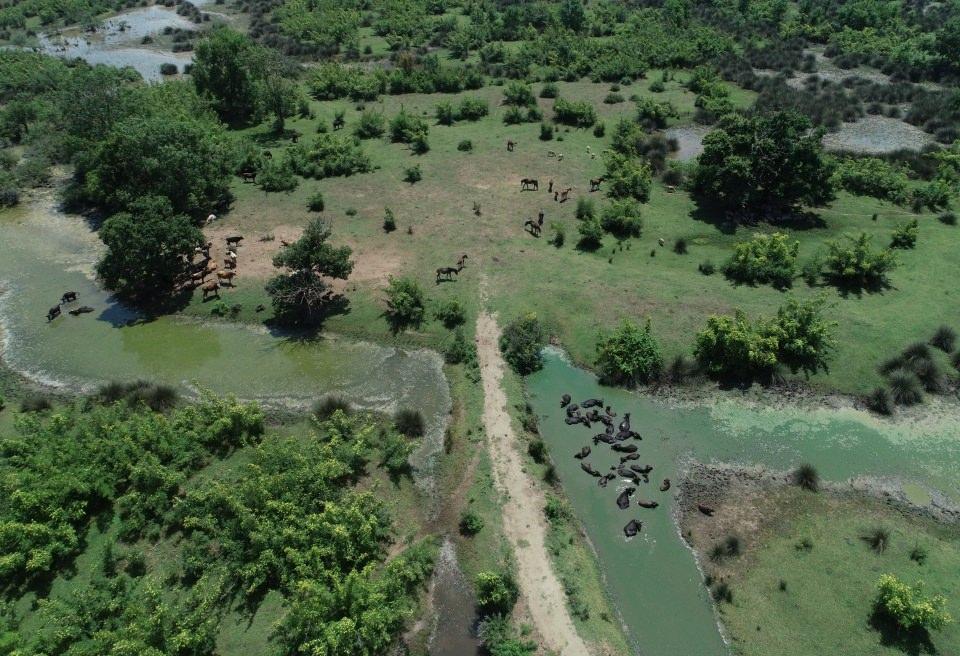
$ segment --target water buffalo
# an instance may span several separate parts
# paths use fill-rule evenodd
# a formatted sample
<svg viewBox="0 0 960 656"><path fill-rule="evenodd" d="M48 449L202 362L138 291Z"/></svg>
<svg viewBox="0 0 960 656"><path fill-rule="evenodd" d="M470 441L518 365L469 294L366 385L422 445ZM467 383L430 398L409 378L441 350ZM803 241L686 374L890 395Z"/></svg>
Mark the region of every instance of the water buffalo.
<svg viewBox="0 0 960 656"><path fill-rule="evenodd" d="M225 240L228 247L231 246L235 247L239 246L239 242L245 238L241 235L233 235L232 236L228 236Z"/></svg>
<svg viewBox="0 0 960 656"><path fill-rule="evenodd" d="M625 413L624 418L619 424L618 428L621 432L630 430L630 413Z"/></svg>
<svg viewBox="0 0 960 656"><path fill-rule="evenodd" d="M56 305L48 310L47 315L46 314L48 323L61 315L61 309L60 305Z"/></svg>
<svg viewBox="0 0 960 656"><path fill-rule="evenodd" d="M671 486L671 483L669 478L665 478L662 483L659 489L660 489L661 492L665 492L669 490Z"/></svg>
<svg viewBox="0 0 960 656"><path fill-rule="evenodd" d="M569 394L563 394L561 398L561 402L560 407L563 408L570 404L571 400L571 395Z"/></svg>
<svg viewBox="0 0 960 656"><path fill-rule="evenodd" d="M78 293L75 291L67 291L61 296L60 304L65 304L71 302L76 301L78 297Z"/></svg>
<svg viewBox="0 0 960 656"><path fill-rule="evenodd" d="M637 505L640 507L648 509L654 509L658 507L659 503L655 501L648 501L638 500Z"/></svg>
<svg viewBox="0 0 960 656"><path fill-rule="evenodd" d="M590 455L591 451L590 446L584 446L574 457L578 459L582 459Z"/></svg>
<svg viewBox="0 0 960 656"><path fill-rule="evenodd" d="M620 463L622 464L628 461L638 460L640 456L638 453L629 453L620 457Z"/></svg>
<svg viewBox="0 0 960 656"><path fill-rule="evenodd" d="M611 447L612 450L623 453L632 453L637 451L637 446L632 444L628 445L618 444L620 443L614 443Z"/></svg>
<svg viewBox="0 0 960 656"><path fill-rule="evenodd" d="M588 462L581 462L580 466L584 471L592 476L599 477L601 476L600 472L593 468L593 466Z"/></svg>
<svg viewBox="0 0 960 656"><path fill-rule="evenodd" d="M618 414L609 406L606 406L605 411L606 414L610 417L614 417Z"/></svg>
<svg viewBox="0 0 960 656"><path fill-rule="evenodd" d="M73 316L78 316L82 314L94 312L94 308L87 306L83 306L70 310L68 313Z"/></svg>
<svg viewBox="0 0 960 656"><path fill-rule="evenodd" d="M566 408L566 415L571 416L579 410L579 406L576 404L571 404L573 405L568 405Z"/></svg>
<svg viewBox="0 0 960 656"><path fill-rule="evenodd" d="M698 504L697 507L700 512L706 516L711 517L714 515L715 511L714 509L708 506L702 504Z"/></svg>
<svg viewBox="0 0 960 656"><path fill-rule="evenodd" d="M598 444L599 442L603 442L607 444L613 444L614 442L613 438L605 433L600 433L593 437L594 444Z"/></svg>
<svg viewBox="0 0 960 656"><path fill-rule="evenodd" d="M636 520L632 520L626 524L623 529L624 533L627 538L631 538L636 536L640 531L642 527L642 523Z"/></svg>
<svg viewBox="0 0 960 656"><path fill-rule="evenodd" d="M640 474L645 475L650 473L653 469L653 465L630 465L630 469Z"/></svg>
<svg viewBox="0 0 960 656"><path fill-rule="evenodd" d="M618 507L623 510L629 508L630 504L630 498L635 491L636 491L636 487L626 487L618 496L616 502Z"/></svg>
<svg viewBox="0 0 960 656"><path fill-rule="evenodd" d="M565 418L565 423L568 425L575 425L583 422L583 418L579 416L569 416Z"/></svg>
<svg viewBox="0 0 960 656"><path fill-rule="evenodd" d="M583 409L597 406L598 407L603 407L603 401L598 399L587 399L580 404Z"/></svg>

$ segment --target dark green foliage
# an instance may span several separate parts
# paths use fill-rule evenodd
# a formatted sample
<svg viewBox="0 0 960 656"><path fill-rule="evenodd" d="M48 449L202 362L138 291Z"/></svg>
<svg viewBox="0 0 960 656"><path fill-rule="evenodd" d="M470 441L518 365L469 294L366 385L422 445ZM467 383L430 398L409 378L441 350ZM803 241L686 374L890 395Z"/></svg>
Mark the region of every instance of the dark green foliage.
<svg viewBox="0 0 960 656"><path fill-rule="evenodd" d="M721 602L732 603L733 601L733 592L729 585L725 582L720 582L713 587L712 594L715 601L719 603Z"/></svg>
<svg viewBox="0 0 960 656"><path fill-rule="evenodd" d="M930 339L929 343L933 346L946 353L952 353L955 347L957 338L957 332L950 327L945 325L941 325L936 330Z"/></svg>
<svg viewBox="0 0 960 656"><path fill-rule="evenodd" d="M179 394L174 388L168 385L138 381L131 383L122 383L114 381L99 388L92 398L100 403L109 404L124 401L134 408L142 404L156 412L166 411L174 407L179 399Z"/></svg>
<svg viewBox="0 0 960 656"><path fill-rule="evenodd" d="M389 128L391 141L411 144L419 137L427 134L429 130L427 123L419 117L406 111L401 107L401 111L391 120Z"/></svg>
<svg viewBox="0 0 960 656"><path fill-rule="evenodd" d="M706 260L698 265L698 271L704 275L709 276L714 274L716 270L715 266L710 260Z"/></svg>
<svg viewBox="0 0 960 656"><path fill-rule="evenodd" d="M333 395L328 395L316 402L312 408L312 413L318 420L325 421L329 419L335 412L339 411L346 415L351 413L352 409L351 403L344 397Z"/></svg>
<svg viewBox="0 0 960 656"><path fill-rule="evenodd" d="M819 474L816 468L812 465L808 463L803 463L794 471L794 481L800 487L809 491L816 492L819 488Z"/></svg>
<svg viewBox="0 0 960 656"><path fill-rule="evenodd" d="M896 255L889 249L874 251L871 247L872 238L864 232L856 237L847 234L843 240L834 240L827 243L828 253L824 261L828 275L837 285L858 289L880 287L886 284L887 274L897 266Z"/></svg>
<svg viewBox="0 0 960 656"><path fill-rule="evenodd" d="M297 188L299 183L294 173L294 169L289 159L269 159L262 163L256 177L256 183L266 192L290 192Z"/></svg>
<svg viewBox="0 0 960 656"><path fill-rule="evenodd" d="M917 545L910 552L909 556L910 560L916 563L921 566L925 564L928 556L928 552L927 549L921 546Z"/></svg>
<svg viewBox="0 0 960 656"><path fill-rule="evenodd" d="M870 196L902 205L908 201L908 180L906 174L897 166L879 158L864 157L862 158L843 158L838 161L833 180L837 187L858 195Z"/></svg>
<svg viewBox="0 0 960 656"><path fill-rule="evenodd" d="M946 212L938 215L938 220L945 225L953 226L957 225L957 215L953 212Z"/></svg>
<svg viewBox="0 0 960 656"><path fill-rule="evenodd" d="M369 109L363 111L353 129L354 135L361 139L371 139L381 137L385 131L385 119L382 113Z"/></svg>
<svg viewBox="0 0 960 656"><path fill-rule="evenodd" d="M642 231L643 224L641 216L640 203L630 197L613 200L601 210L600 222L604 230L614 235L619 239L625 239L631 237L639 237Z"/></svg>
<svg viewBox="0 0 960 656"><path fill-rule="evenodd" d="M476 363L476 348L474 344L467 340L461 327L457 327L454 332L451 340L447 345L444 352L445 361L449 364Z"/></svg>
<svg viewBox="0 0 960 656"><path fill-rule="evenodd" d="M142 197L129 204L130 211L112 215L102 225L98 234L108 249L96 267L97 274L108 288L124 296L141 302L163 297L173 293L177 283L188 277L194 249L203 242L203 234L186 215L175 214L170 202L161 197Z"/></svg>
<svg viewBox="0 0 960 656"><path fill-rule="evenodd" d="M606 170L605 174L608 196L615 199L631 198L642 203L649 200L652 170L650 165L644 160L614 152L607 152L604 157Z"/></svg>
<svg viewBox="0 0 960 656"><path fill-rule="evenodd" d="M606 382L629 386L649 382L658 378L662 369L663 361L659 343L653 335L648 321L642 328L629 320L624 320L615 332L598 339L596 350L597 354L596 362L601 378Z"/></svg>
<svg viewBox="0 0 960 656"><path fill-rule="evenodd" d="M544 441L540 439L532 439L528 445L528 453L535 463L542 464L547 461L547 454L546 445Z"/></svg>
<svg viewBox="0 0 960 656"><path fill-rule="evenodd" d="M308 198L307 205L308 210L312 212L322 212L325 208L325 201L323 193L320 191L316 191Z"/></svg>
<svg viewBox="0 0 960 656"><path fill-rule="evenodd" d="M691 180L693 191L704 203L716 205L730 212L743 212L759 218L773 218L800 205L820 205L834 198L831 185L832 165L824 156L819 132L809 133L810 121L794 113L780 112L767 116L760 115L749 118L737 115L726 116L718 127L704 139L704 149Z"/></svg>
<svg viewBox="0 0 960 656"><path fill-rule="evenodd" d="M489 111L489 107L487 103L480 98L474 97L466 97L461 100L457 110L457 116L458 120L476 121L487 115Z"/></svg>
<svg viewBox="0 0 960 656"><path fill-rule="evenodd" d="M408 437L422 437L425 430L425 421L423 415L420 411L411 409L399 409L394 416L394 425L399 432Z"/></svg>
<svg viewBox="0 0 960 656"><path fill-rule="evenodd" d="M582 220L595 217L595 207L593 199L585 196L578 196L575 214L576 218Z"/></svg>
<svg viewBox="0 0 960 656"><path fill-rule="evenodd" d="M475 576L474 584L476 589L478 605L482 613L486 615L505 615L510 613L519 596L519 589L511 572L499 573L488 571L482 571Z"/></svg>
<svg viewBox="0 0 960 656"><path fill-rule="evenodd" d="M372 170L373 166L369 158L361 147L359 139L346 135L325 133L317 135L312 144L308 145L301 142L288 148L289 158L294 171L304 177L319 179L340 176L347 176Z"/></svg>
<svg viewBox="0 0 960 656"><path fill-rule="evenodd" d="M554 120L558 123L574 127L587 128L593 126L596 121L596 112L592 105L588 102L582 101L568 101L563 98L557 98L554 104Z"/></svg>
<svg viewBox="0 0 960 656"><path fill-rule="evenodd" d="M20 403L20 411L23 413L34 413L43 412L52 409L52 403L46 395L36 393L25 396Z"/></svg>
<svg viewBox="0 0 960 656"><path fill-rule="evenodd" d="M541 351L546 342L546 336L538 318L534 313L518 316L505 327L499 341L499 346L507 363L520 375L526 375L538 370L542 367Z"/></svg>
<svg viewBox="0 0 960 656"><path fill-rule="evenodd" d="M540 98L556 98L559 94L559 90L557 84L552 82L548 82L543 85L539 94Z"/></svg>
<svg viewBox="0 0 960 656"><path fill-rule="evenodd" d="M553 233L550 243L556 248L560 248L564 245L566 232L563 224L559 222L554 221L550 223L550 228Z"/></svg>
<svg viewBox="0 0 960 656"><path fill-rule="evenodd" d="M599 138L603 138L605 135L605 123L601 121L594 125L593 129L593 133L594 137Z"/></svg>
<svg viewBox="0 0 960 656"><path fill-rule="evenodd" d="M892 234L890 247L900 249L911 249L915 247L919 229L919 223L917 219L913 219L904 223L897 224L894 229Z"/></svg>
<svg viewBox="0 0 960 656"><path fill-rule="evenodd" d="M462 535L469 536L473 536L479 533L484 528L484 522L481 516L475 512L469 510L462 513L459 523L459 528Z"/></svg>
<svg viewBox="0 0 960 656"><path fill-rule="evenodd" d="M472 140L461 140L457 146L457 150L463 152L471 152L473 148Z"/></svg>
<svg viewBox="0 0 960 656"><path fill-rule="evenodd" d="M434 318L441 322L446 328L451 329L461 325L465 322L466 316L465 309L461 303L456 299L452 299L439 304L434 311Z"/></svg>
<svg viewBox="0 0 960 656"><path fill-rule="evenodd" d="M889 391L883 387L877 387L869 394L866 400L867 406L876 413L887 416L893 414L894 405L894 401Z"/></svg>
<svg viewBox="0 0 960 656"><path fill-rule="evenodd" d="M897 404L904 405L913 405L922 401L922 386L916 374L906 369L895 369L888 374L888 383L890 392L892 397Z"/></svg>
<svg viewBox="0 0 960 656"><path fill-rule="evenodd" d="M411 184L414 184L422 179L422 171L420 165L418 164L404 170L403 180Z"/></svg>
<svg viewBox="0 0 960 656"><path fill-rule="evenodd" d="M789 239L787 234L777 232L772 234L756 233L750 241L735 243L733 255L723 268L724 274L730 279L747 284L768 283L779 288L790 287L796 272L796 260L799 249L799 241Z"/></svg>
<svg viewBox="0 0 960 656"><path fill-rule="evenodd" d="M233 30L220 28L213 30L196 45L191 77L199 93L213 100L214 108L223 120L229 123L242 123L254 117L260 111L260 70L261 48L247 36Z"/></svg>
<svg viewBox="0 0 960 656"><path fill-rule="evenodd" d="M529 640L525 640L518 636L516 630L511 626L510 621L505 615L495 615L484 620L480 625L478 635L482 640L485 651L491 656L532 656L537 653L537 644Z"/></svg>
<svg viewBox="0 0 960 656"><path fill-rule="evenodd" d="M390 208L385 208L383 223L383 229L386 233L390 233L395 231L397 227L395 216L393 212Z"/></svg>
<svg viewBox="0 0 960 656"><path fill-rule="evenodd" d="M387 296L386 305L387 305L386 316L394 331L399 331L409 327L417 328L423 321L425 316L425 296L419 284L411 278L403 277L397 278L391 277L385 291Z"/></svg>
<svg viewBox="0 0 960 656"><path fill-rule="evenodd" d="M623 96L618 93L612 92L607 94L603 101L606 104L614 104L623 103L625 100Z"/></svg>
<svg viewBox="0 0 960 656"><path fill-rule="evenodd" d="M674 242L673 250L676 254L680 255L684 255L688 253L688 241L684 238L679 238Z"/></svg>
<svg viewBox="0 0 960 656"><path fill-rule="evenodd" d="M550 124L546 123L541 123L539 137L541 141L551 141L554 137L554 132L553 128Z"/></svg>
<svg viewBox="0 0 960 656"><path fill-rule="evenodd" d="M516 107L527 107L535 105L536 101L532 92L529 86L519 82L512 81L504 87L504 104Z"/></svg>
<svg viewBox="0 0 960 656"><path fill-rule="evenodd" d="M586 251L593 251L599 248L602 244L604 230L598 218L594 217L589 218L581 221L578 226L579 239L577 245L578 249Z"/></svg>
<svg viewBox="0 0 960 656"><path fill-rule="evenodd" d="M730 535L720 542L715 544L711 549L710 554L710 559L716 562L722 561L728 558L735 558L741 554L741 544L739 538L734 535Z"/></svg>

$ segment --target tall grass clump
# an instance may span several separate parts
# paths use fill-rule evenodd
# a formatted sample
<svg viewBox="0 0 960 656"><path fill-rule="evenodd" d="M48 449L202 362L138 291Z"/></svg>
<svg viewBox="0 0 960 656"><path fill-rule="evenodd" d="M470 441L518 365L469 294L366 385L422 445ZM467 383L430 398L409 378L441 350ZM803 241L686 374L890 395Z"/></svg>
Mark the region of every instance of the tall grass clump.
<svg viewBox="0 0 960 656"><path fill-rule="evenodd" d="M897 404L904 405L913 405L922 402L922 387L920 381L914 373L906 369L900 368L892 371L888 377L888 383L891 396Z"/></svg>
<svg viewBox="0 0 960 656"><path fill-rule="evenodd" d="M957 334L953 329L946 325L942 325L936 329L929 341L930 345L946 353L953 353L956 344Z"/></svg>
<svg viewBox="0 0 960 656"><path fill-rule="evenodd" d="M342 397L333 395L329 395L318 401L313 406L312 413L317 419L322 420L328 419L338 410L342 411L348 415L352 409L348 400Z"/></svg>
<svg viewBox="0 0 960 656"><path fill-rule="evenodd" d="M411 409L401 409L394 415L394 423L398 431L409 437L422 437L425 430L425 422L422 412Z"/></svg>
<svg viewBox="0 0 960 656"><path fill-rule="evenodd" d="M808 463L804 463L799 466L794 473L794 481L801 488L814 492L818 491L820 482L818 470L812 465Z"/></svg>

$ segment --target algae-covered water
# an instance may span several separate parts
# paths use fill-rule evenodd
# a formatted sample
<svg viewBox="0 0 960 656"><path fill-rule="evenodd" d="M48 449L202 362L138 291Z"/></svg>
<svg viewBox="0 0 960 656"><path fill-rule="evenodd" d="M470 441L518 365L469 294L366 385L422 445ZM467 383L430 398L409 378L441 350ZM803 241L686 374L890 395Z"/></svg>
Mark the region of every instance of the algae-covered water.
<svg viewBox="0 0 960 656"><path fill-rule="evenodd" d="M303 340L258 326L170 317L144 321L99 287L93 279L93 267L102 250L101 242L81 217L58 213L52 199L46 198L0 215L0 326L3 332L2 357L9 367L41 383L86 392L107 381L144 379L172 384L189 393L200 387L281 406L303 408L327 394L342 395L360 407L389 412L404 407L420 409L426 417L429 431L421 449L415 454L414 463L421 470L428 469L440 446L451 401L439 354L426 350L406 350L324 334L317 339ZM64 309L88 304L95 312L74 317L65 313L48 324L45 313L65 291L78 291L80 300Z"/></svg>
<svg viewBox="0 0 960 656"><path fill-rule="evenodd" d="M960 434L956 420L941 419L924 426L905 427L882 423L856 410L772 409L722 399L709 405L676 406L620 390L600 386L594 376L569 364L558 350L546 350L544 368L527 380L531 401L565 491L596 549L611 594L639 654L709 656L728 653L716 624L713 611L693 557L679 535L671 517L672 492L659 493L661 479L677 479L678 467L689 456L705 461L741 462L785 469L806 461L815 464L824 479L842 481L865 474L908 481L907 490L922 498L926 490L936 490L955 500L960 498ZM658 500L661 505L652 511L632 505L629 510L620 510L614 501L624 482L612 480L606 489L598 487L596 479L582 471L573 454L586 444L594 450L586 460L601 472L620 461L605 445L594 446L590 439L598 430L566 425L559 401L564 392L575 399L602 398L620 414L631 411L632 427L642 435L637 463L654 465L649 484L640 484L634 499ZM624 537L622 526L634 518L644 521L641 535L629 540Z"/></svg>

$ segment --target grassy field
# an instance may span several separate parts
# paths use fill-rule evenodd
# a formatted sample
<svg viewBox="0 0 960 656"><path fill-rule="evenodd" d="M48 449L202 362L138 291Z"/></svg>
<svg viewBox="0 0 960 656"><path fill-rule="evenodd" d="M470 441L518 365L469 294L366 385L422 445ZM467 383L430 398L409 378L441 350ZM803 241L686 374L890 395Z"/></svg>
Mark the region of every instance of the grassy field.
<svg viewBox="0 0 960 656"><path fill-rule="evenodd" d="M871 620L877 581L882 574L891 573L910 584L923 580L926 594L943 594L947 599L947 609L954 618L960 618L960 531L957 527L909 516L877 500L809 493L793 487L766 492L762 497L744 493L718 509L718 517L729 510L740 515L728 533L740 537L743 555L718 562L710 559L709 552L720 536L694 529L694 542L708 573L731 586L733 602L718 605L724 625L738 655L799 656L833 653L849 656L912 653L956 654L960 648L960 626L955 622L930 635L930 643L903 638L875 627ZM878 527L890 531L889 546L881 553L874 552L863 538ZM910 553L918 547L928 554L922 565L911 559Z"/></svg>
<svg viewBox="0 0 960 656"><path fill-rule="evenodd" d="M772 227L764 225L729 232L712 216L701 214L685 192L670 193L657 182L644 212L643 236L619 244L609 235L598 252L576 251L576 198L589 195L600 208L604 202L603 193L589 193L589 179L602 173L602 160L589 156L605 148L618 116L633 114L633 103L602 104L608 84L559 83L561 97L591 100L608 129L602 140L586 130L559 128L554 141L539 141L539 124L503 125L500 87L493 86L454 97L439 94L390 96L366 106L391 117L402 108L429 117L438 101L479 95L490 103L491 114L480 121L430 127L430 152L417 157L405 146L378 139L363 142L378 169L368 174L319 181L305 180L291 193L266 193L251 184L234 183L236 199L222 229L235 229L251 238L295 230L307 222L306 198L321 189L336 239L355 248L356 269L347 287L351 311L328 321L329 329L372 339L438 346L448 335L435 321L401 336L391 335L383 316L382 290L389 276L409 275L421 282L433 302L457 297L474 312L484 285L491 307L507 319L521 312L536 310L578 362L591 365L596 335L626 318L650 320L667 356L691 352L693 338L709 315L741 308L751 315L773 314L790 292L801 299L824 293L832 304L830 315L838 320L836 353L830 371L813 376L811 383L823 389L862 394L877 384L876 365L911 341L926 339L942 322L960 327L960 310L950 302L956 265L951 253L955 229L923 214L917 249L902 252L888 291L843 296L832 287L811 288L799 279L789 293L766 287L736 286L719 274L703 276L697 266L708 260L719 266L728 258L735 243ZM815 227L785 230L800 241L800 262L823 250L826 240L862 230L875 236L875 246L887 245L893 225L912 216L904 209L872 199L841 194L832 205L819 211ZM227 303L242 302L241 319L263 319L251 309L265 300L261 285L270 268L261 266L260 276L245 276L242 251L237 290L224 294ZM681 113L676 123L690 122L695 97L674 80L661 95L648 92L654 72L620 92L671 101ZM349 131L360 113L346 102L312 103L317 118L293 120L287 125L305 135L315 134L318 119L329 123L336 109L345 109ZM548 243L549 228L539 240L523 231L522 222L542 209L546 212L546 226L558 221L566 231L566 244L559 249ZM467 267L456 282L434 284L434 269L454 264L460 253L469 253ZM263 126L249 130L248 134L278 155L284 146ZM573 186L573 201L558 205L544 187L551 178L560 187ZM385 206L395 213L399 230L389 234L381 230ZM424 180L412 185L401 180L405 167L421 166ZM520 192L519 178L538 177L541 191ZM733 98L741 107L750 103L751 94L733 87ZM678 256L671 247L679 237L688 241L689 253ZM467 154L456 149L461 140L471 140L474 150ZM196 301L189 311L205 314L210 306ZM519 142L514 153L504 150L507 138ZM538 101L548 118L553 100ZM546 155L548 150L565 154L564 160ZM473 203L480 203L481 216L474 215Z"/></svg>

